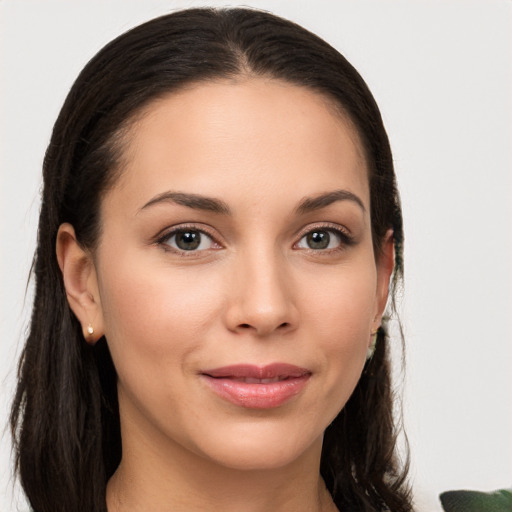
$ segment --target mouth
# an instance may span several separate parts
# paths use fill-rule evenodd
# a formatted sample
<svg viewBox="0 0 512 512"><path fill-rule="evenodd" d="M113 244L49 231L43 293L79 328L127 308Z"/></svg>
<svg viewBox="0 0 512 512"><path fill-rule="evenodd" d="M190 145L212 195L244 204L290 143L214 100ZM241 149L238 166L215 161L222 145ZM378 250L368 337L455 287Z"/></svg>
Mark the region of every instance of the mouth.
<svg viewBox="0 0 512 512"><path fill-rule="evenodd" d="M247 364L227 366L220 368L206 370L200 373L201 378L216 395L238 406L256 409L266 409L278 407L284 404L300 393L306 385L311 375L309 370L285 363L276 363L262 367Z"/></svg>
<svg viewBox="0 0 512 512"><path fill-rule="evenodd" d="M265 384L287 380L291 377L285 376L279 376L272 378L265 378L263 379L247 377L244 378L240 377L235 377L227 376L222 378L228 379L239 382L243 382L251 384ZM216 376L212 378L217 378Z"/></svg>

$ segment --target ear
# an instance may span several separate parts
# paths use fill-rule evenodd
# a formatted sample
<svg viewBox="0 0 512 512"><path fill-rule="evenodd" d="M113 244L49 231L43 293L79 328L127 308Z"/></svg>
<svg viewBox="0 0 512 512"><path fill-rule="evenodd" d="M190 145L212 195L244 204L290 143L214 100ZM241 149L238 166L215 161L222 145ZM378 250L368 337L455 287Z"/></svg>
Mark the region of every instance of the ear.
<svg viewBox="0 0 512 512"><path fill-rule="evenodd" d="M381 245L380 251L376 258L377 270L377 284L375 310L375 317L373 329L374 331L378 329L381 324L389 293L389 287L391 276L393 272L395 260L394 243L393 232L390 228L387 232Z"/></svg>
<svg viewBox="0 0 512 512"><path fill-rule="evenodd" d="M70 307L80 323L85 340L89 343L94 344L104 335L103 319L95 266L90 253L84 250L78 243L73 226L68 223L64 223L59 228L57 236L56 249L58 263L62 274L68 302Z"/></svg>

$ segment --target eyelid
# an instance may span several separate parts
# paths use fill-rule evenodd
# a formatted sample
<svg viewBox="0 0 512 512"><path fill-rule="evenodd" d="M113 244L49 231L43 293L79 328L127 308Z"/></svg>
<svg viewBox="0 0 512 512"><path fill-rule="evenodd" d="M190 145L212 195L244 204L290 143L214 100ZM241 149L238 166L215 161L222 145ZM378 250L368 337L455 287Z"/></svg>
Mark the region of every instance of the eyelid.
<svg viewBox="0 0 512 512"><path fill-rule="evenodd" d="M353 236L348 228L342 225L336 223L328 222L315 222L304 227L299 230L296 237L300 239L305 235L315 230L332 230L342 234L345 237L349 238L353 238Z"/></svg>

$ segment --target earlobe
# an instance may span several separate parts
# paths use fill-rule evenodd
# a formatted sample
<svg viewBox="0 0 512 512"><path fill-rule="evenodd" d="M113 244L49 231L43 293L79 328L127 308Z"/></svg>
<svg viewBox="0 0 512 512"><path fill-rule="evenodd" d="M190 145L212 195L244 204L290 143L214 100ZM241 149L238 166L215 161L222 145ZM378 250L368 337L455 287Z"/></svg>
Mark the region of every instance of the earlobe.
<svg viewBox="0 0 512 512"><path fill-rule="evenodd" d="M377 260L377 305L376 318L382 318L386 305L389 293L389 285L394 268L395 258L394 243L393 230L390 229L386 234L382 243L380 251ZM375 327L377 329L380 325L380 321Z"/></svg>
<svg viewBox="0 0 512 512"><path fill-rule="evenodd" d="M57 260L62 273L67 299L70 307L81 324L84 337L87 342L93 344L103 335L103 320L96 273L94 263L90 254L81 247L77 240L73 226L68 223L64 223L59 228L56 245Z"/></svg>

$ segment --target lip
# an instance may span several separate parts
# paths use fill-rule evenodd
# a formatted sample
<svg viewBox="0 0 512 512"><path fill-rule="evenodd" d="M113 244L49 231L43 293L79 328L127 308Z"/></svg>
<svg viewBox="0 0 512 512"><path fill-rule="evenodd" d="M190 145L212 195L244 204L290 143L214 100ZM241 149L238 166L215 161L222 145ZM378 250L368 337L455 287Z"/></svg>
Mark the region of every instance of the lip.
<svg viewBox="0 0 512 512"><path fill-rule="evenodd" d="M285 363L275 363L264 366L259 366L248 364L232 365L201 371L200 376L212 391L222 398L238 406L255 409L268 409L278 407L287 402L303 390L311 375L311 371L297 366Z"/></svg>

